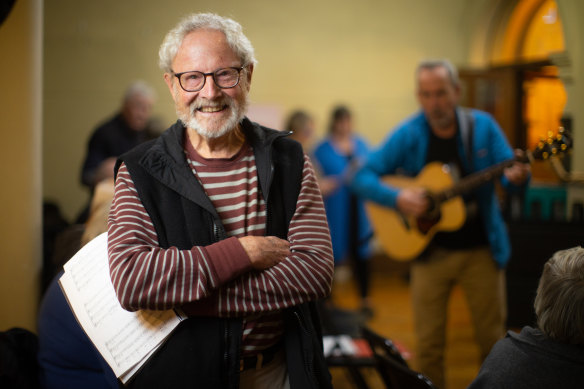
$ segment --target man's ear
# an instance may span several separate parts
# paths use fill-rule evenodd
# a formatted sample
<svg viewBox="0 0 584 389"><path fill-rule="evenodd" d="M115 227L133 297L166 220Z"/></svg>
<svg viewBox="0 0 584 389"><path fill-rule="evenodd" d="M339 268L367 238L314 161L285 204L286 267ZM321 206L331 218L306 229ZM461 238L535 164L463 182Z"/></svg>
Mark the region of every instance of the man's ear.
<svg viewBox="0 0 584 389"><path fill-rule="evenodd" d="M166 72L163 77L164 77L164 80L168 87L173 100L175 100L174 85L173 85L175 77L170 73Z"/></svg>
<svg viewBox="0 0 584 389"><path fill-rule="evenodd" d="M247 88L249 92L251 85L252 75L254 68L254 64L249 64L248 67L246 74L247 80Z"/></svg>
<svg viewBox="0 0 584 389"><path fill-rule="evenodd" d="M462 91L461 85L459 84L455 84L457 85L454 85L455 94L456 102L457 104L459 102L461 97Z"/></svg>

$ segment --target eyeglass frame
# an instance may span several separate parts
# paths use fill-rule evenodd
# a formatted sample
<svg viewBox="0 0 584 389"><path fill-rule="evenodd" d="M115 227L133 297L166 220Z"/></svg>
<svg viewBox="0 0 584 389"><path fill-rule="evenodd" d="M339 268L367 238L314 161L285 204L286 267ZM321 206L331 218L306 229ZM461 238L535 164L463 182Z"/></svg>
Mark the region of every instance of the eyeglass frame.
<svg viewBox="0 0 584 389"><path fill-rule="evenodd" d="M236 87L240 82L241 76L241 72L246 66L244 65L240 67L227 67L218 69L213 72L206 73L199 71L193 70L177 73L176 73L171 69L172 74L178 79L179 85L185 92L197 92L203 89L206 83L207 77L211 76L215 85L221 89L230 89ZM238 71L237 82L233 86L227 87L223 87L218 84L215 79L215 74L220 71L227 69L234 69ZM183 87L180 77L184 74L191 73L195 72L202 74L204 76L202 85L199 89L193 90L188 90Z"/></svg>

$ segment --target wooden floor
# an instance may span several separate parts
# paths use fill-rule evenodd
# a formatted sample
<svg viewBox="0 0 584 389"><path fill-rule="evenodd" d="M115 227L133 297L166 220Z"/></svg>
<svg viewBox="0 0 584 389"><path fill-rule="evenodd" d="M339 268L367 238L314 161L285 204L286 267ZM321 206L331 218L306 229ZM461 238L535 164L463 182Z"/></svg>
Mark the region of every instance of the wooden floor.
<svg viewBox="0 0 584 389"><path fill-rule="evenodd" d="M372 275L371 300L375 313L372 319L367 322L368 326L376 332L399 343L412 353L412 357L408 362L412 368L416 369L415 352L415 338L413 332L413 322L411 308L409 287L407 279L408 264L395 262L383 257L376 257L372 263ZM447 389L461 389L466 388L479 371L478 349L473 340L473 333L470 322L470 318L463 293L459 288L455 288L451 297L449 308L449 318L447 330L446 365L446 381ZM336 306L347 309L356 309L358 305L357 293L352 279L334 281L332 299ZM330 370L333 376L333 384L336 389L344 389L355 388L349 377L344 369L336 368ZM366 369L365 373L368 384L373 389L385 387L375 371Z"/></svg>

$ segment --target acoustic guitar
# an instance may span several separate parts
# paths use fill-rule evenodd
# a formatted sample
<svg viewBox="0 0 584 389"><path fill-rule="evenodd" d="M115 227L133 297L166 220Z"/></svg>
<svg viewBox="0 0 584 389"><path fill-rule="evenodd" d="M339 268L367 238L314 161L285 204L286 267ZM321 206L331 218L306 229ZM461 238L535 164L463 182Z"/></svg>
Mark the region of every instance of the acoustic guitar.
<svg viewBox="0 0 584 389"><path fill-rule="evenodd" d="M394 176L387 176L381 179L388 185L399 188L408 188L421 187L426 189L431 208L424 216L417 218L405 216L395 209L387 207L371 202L366 203L368 213L378 240L382 248L390 258L400 261L412 260L422 253L437 232L442 231L455 231L462 227L466 219L466 211L462 195L466 194L480 186L502 175L504 170L517 161L528 163L533 159L545 159L566 152L571 146L571 139L563 129L556 136L548 135L548 140L541 140L533 152L526 152L525 157L517 157L500 163L478 172L469 175L455 183L450 172L449 166L438 162L433 162L427 165L423 169L416 177Z"/></svg>

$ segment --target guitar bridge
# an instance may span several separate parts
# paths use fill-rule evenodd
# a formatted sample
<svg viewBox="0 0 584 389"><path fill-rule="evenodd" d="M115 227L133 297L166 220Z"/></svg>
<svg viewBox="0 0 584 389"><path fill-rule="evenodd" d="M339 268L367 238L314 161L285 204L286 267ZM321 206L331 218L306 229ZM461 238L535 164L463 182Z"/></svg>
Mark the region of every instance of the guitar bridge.
<svg viewBox="0 0 584 389"><path fill-rule="evenodd" d="M423 234L427 234L432 228L434 226L440 221L441 217L441 216L440 212L435 212L431 214L428 214L428 216L421 217L416 220L417 227L419 231Z"/></svg>
<svg viewBox="0 0 584 389"><path fill-rule="evenodd" d="M440 201L431 192L427 192L426 196L429 204L428 209L425 215L417 219L416 222L418 230L423 234L427 234L431 229L434 226L439 222L441 218L440 205Z"/></svg>

